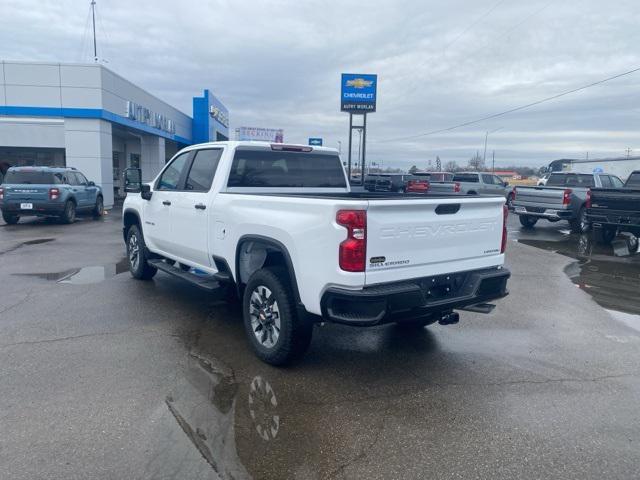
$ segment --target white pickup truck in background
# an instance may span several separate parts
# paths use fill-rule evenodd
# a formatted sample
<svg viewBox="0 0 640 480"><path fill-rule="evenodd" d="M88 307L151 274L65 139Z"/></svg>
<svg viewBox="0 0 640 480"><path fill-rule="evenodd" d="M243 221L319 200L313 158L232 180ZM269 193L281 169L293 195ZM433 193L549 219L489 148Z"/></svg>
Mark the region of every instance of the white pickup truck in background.
<svg viewBox="0 0 640 480"><path fill-rule="evenodd" d="M246 334L257 356L271 364L284 364L304 352L310 343L314 322L331 321L360 327L390 322L419 327L438 321L442 324L456 323L459 317L455 309L491 311L490 301L506 296L509 273L503 266L506 241L506 211L504 196L450 195L407 195L395 193L351 192L340 158L334 149L255 142L220 142L190 146L175 155L151 184L142 184L138 168L125 171L126 198L123 208L123 228L131 274L138 279L151 279L159 269L205 289L230 288L241 298Z"/></svg>

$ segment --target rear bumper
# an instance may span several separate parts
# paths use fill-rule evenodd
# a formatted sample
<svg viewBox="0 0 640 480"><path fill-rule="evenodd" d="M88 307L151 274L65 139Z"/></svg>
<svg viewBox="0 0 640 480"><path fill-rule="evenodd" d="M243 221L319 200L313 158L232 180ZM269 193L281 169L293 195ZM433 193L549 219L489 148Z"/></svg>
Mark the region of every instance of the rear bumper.
<svg viewBox="0 0 640 480"><path fill-rule="evenodd" d="M622 229L628 228L633 229L640 229L640 211L625 211L613 210L587 209L587 220L595 226L602 225L609 225L616 226Z"/></svg>
<svg viewBox="0 0 640 480"><path fill-rule="evenodd" d="M323 318L329 321L358 326L368 326L402 320L441 316L453 310L487 302L504 297L508 294L506 286L510 273L508 269L501 267L492 268L421 278L405 282L396 282L371 286L356 291L340 288L330 288L322 295L321 304Z"/></svg>
<svg viewBox="0 0 640 480"><path fill-rule="evenodd" d="M14 215L31 216L56 216L62 214L64 211L64 203L59 203L29 202L25 201L24 203L32 203L33 207L32 209L20 209L20 203L4 203L0 204L0 210L5 213Z"/></svg>
<svg viewBox="0 0 640 480"><path fill-rule="evenodd" d="M568 209L562 209L539 207L530 206L514 204L513 209L514 213L518 215L524 215L539 218L545 218L549 220L568 220L574 218L573 211Z"/></svg>

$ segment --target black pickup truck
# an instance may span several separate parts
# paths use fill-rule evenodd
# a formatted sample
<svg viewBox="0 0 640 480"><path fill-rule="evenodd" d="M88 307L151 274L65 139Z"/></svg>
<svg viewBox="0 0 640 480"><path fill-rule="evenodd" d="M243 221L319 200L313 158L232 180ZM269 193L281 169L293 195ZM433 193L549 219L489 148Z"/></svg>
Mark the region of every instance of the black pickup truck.
<svg viewBox="0 0 640 480"><path fill-rule="evenodd" d="M636 236L640 236L640 171L633 171L622 188L592 188L589 208L587 210L587 219L594 228L594 235L597 242L604 243L609 243L614 239L618 232L629 232Z"/></svg>

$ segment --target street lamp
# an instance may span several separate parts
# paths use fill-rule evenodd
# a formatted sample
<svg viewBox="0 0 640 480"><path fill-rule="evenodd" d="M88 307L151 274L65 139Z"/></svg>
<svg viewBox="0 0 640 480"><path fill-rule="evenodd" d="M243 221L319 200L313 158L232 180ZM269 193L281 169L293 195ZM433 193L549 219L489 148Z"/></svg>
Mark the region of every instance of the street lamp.
<svg viewBox="0 0 640 480"><path fill-rule="evenodd" d="M498 127L498 128L491 131L487 131L485 135L484 150L483 159L483 163L487 162L486 161L486 155L487 145L488 135L491 133L493 133L503 128L504 127Z"/></svg>

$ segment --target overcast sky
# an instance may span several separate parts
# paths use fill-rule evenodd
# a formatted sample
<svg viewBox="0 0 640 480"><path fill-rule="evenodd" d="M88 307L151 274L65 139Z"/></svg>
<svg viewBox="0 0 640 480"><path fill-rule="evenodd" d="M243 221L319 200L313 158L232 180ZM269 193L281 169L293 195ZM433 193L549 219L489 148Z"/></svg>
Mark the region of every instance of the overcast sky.
<svg viewBox="0 0 640 480"><path fill-rule="evenodd" d="M392 139L444 128L518 106L605 78L640 66L640 1L636 0L417 0L400 2L285 0L275 1L137 0L97 0L99 58L111 69L191 115L191 99L207 87L230 109L231 126L283 127L286 142L306 142L309 136L323 137L327 146L342 144L345 155L349 115L339 112L340 72L375 73L379 76L377 112L368 116L367 159L406 168L413 164L426 168L435 157L464 163L479 150L482 155L486 131L498 130L489 135L487 159L495 149L496 165L541 165L558 158L622 156L628 146L640 155L640 72L523 111L450 132L407 140ZM0 59L76 62L92 61L87 0L0 0Z"/></svg>

